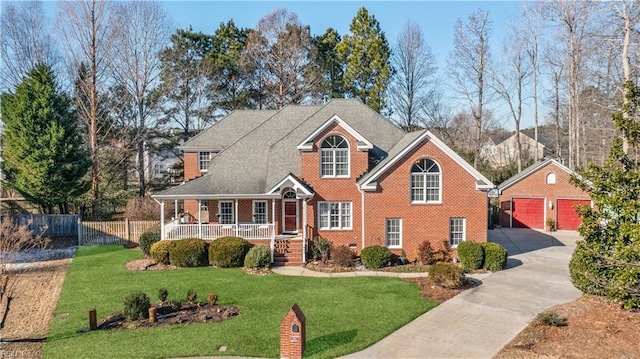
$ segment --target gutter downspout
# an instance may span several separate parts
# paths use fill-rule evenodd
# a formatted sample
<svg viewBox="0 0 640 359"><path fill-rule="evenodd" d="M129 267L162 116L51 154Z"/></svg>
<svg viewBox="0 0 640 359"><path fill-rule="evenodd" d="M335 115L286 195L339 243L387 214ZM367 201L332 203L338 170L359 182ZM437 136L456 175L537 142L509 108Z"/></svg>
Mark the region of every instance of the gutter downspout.
<svg viewBox="0 0 640 359"><path fill-rule="evenodd" d="M361 196L361 240L362 244L361 251L365 246L365 200L364 191L359 187L361 186L356 185L359 192L360 192Z"/></svg>

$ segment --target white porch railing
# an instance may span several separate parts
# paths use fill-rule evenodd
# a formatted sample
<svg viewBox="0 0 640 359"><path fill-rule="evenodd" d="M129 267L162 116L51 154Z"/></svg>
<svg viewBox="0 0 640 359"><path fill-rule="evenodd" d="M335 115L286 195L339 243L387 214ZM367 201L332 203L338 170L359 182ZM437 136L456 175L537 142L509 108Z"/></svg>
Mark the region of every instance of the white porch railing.
<svg viewBox="0 0 640 359"><path fill-rule="evenodd" d="M200 238L206 240L214 240L221 237L228 236L237 236L248 240L253 239L270 239L275 238L274 228L274 224L182 224L172 222L165 225L165 239L170 240L174 240L186 238Z"/></svg>

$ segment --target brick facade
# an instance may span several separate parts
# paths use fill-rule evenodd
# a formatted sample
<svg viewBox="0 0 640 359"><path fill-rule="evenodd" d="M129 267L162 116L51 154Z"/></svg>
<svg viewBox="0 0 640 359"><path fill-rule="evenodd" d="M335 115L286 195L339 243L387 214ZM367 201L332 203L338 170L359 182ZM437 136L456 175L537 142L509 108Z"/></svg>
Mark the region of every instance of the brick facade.
<svg viewBox="0 0 640 359"><path fill-rule="evenodd" d="M557 199L577 199L590 200L590 196L585 192L570 183L570 174L564 169L560 167L553 162L549 162L546 165L538 169L502 191L499 198L500 203L499 220L500 226L509 227L511 223L511 210L510 203L513 198L537 198L544 199L545 206L545 210L544 218L552 218L557 221ZM556 178L556 184L551 184L547 183L547 176L551 173L555 174ZM554 207L548 206L550 201Z"/></svg>

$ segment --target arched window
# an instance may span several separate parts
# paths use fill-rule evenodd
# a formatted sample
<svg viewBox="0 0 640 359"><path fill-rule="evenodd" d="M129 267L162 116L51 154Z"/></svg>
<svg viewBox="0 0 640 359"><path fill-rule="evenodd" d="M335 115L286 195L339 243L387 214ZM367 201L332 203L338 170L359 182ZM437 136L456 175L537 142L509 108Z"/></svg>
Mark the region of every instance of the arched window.
<svg viewBox="0 0 640 359"><path fill-rule="evenodd" d="M556 174L553 172L551 172L547 174L546 179L546 183L549 184L556 184Z"/></svg>
<svg viewBox="0 0 640 359"><path fill-rule="evenodd" d="M321 177L349 177L349 144L347 140L341 136L337 135L331 135L324 140L321 145L321 154L320 164Z"/></svg>
<svg viewBox="0 0 640 359"><path fill-rule="evenodd" d="M441 174L439 166L435 161L426 158L416 161L411 170L411 202L421 202L425 203L436 202L441 202Z"/></svg>

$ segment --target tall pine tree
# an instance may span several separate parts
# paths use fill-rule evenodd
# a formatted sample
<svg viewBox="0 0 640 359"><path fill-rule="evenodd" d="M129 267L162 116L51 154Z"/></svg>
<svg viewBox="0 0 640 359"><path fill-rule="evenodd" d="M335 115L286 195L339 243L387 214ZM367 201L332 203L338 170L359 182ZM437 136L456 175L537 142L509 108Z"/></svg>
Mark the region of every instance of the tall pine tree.
<svg viewBox="0 0 640 359"><path fill-rule="evenodd" d="M375 16L369 14L366 8L362 6L352 21L350 28L350 34L345 35L337 47L338 58L345 64L344 81L344 89L349 95L360 99L374 110L380 112L386 107L385 93L389 84L391 72L390 57L391 51L384 33L381 29L380 25Z"/></svg>
<svg viewBox="0 0 640 359"><path fill-rule="evenodd" d="M91 185L84 177L90 166L88 154L76 126L76 120L71 109L70 99L59 91L51 68L41 64L36 66L16 89L15 94L3 94L1 100L1 113L5 128L2 138L3 142L2 155L4 161L2 165L7 177L7 185L13 187L28 200L40 206L44 213L53 213L56 208L62 213L69 213L69 201L87 192Z"/></svg>

